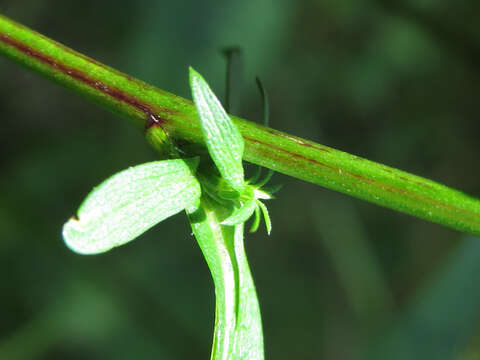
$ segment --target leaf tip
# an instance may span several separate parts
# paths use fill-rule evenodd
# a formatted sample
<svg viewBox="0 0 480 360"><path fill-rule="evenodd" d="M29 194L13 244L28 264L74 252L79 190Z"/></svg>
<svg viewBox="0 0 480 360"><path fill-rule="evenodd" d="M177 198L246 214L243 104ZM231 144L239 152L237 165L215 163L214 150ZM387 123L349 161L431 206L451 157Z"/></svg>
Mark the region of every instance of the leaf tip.
<svg viewBox="0 0 480 360"><path fill-rule="evenodd" d="M71 250L76 253L84 255L97 253L91 249L82 237L82 224L77 216L73 215L64 225L62 231L62 235L65 245Z"/></svg>
<svg viewBox="0 0 480 360"><path fill-rule="evenodd" d="M81 255L94 255L104 253L119 245L117 243L97 238L97 235L92 234L90 221L88 216L82 216L81 210L78 215L73 215L64 225L62 229L62 235L65 245L72 251Z"/></svg>
<svg viewBox="0 0 480 360"><path fill-rule="evenodd" d="M193 67L189 66L189 77L190 85L192 86L194 81L197 81L200 77L200 79L204 79L202 77Z"/></svg>

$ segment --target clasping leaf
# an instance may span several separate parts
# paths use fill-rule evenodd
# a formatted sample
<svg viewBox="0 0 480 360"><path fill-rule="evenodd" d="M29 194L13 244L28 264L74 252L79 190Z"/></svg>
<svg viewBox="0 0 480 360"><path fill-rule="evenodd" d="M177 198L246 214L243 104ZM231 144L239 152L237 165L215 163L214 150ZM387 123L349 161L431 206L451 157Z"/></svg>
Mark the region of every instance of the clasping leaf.
<svg viewBox="0 0 480 360"><path fill-rule="evenodd" d="M244 142L240 133L222 106L220 102L211 90L206 82L200 74L190 67L190 84L194 101L199 115L202 130L209 153L224 180L235 190L240 194L245 186L244 173L242 164L242 160L244 148Z"/></svg>
<svg viewBox="0 0 480 360"><path fill-rule="evenodd" d="M76 217L72 217L63 227L63 235L66 245L75 252L83 254L95 254L105 252L112 248L126 243L134 239L161 221L179 212L198 201L201 194L200 185L194 174L199 161L198 158L156 161L136 166L116 174L102 183L91 192L80 206Z"/></svg>

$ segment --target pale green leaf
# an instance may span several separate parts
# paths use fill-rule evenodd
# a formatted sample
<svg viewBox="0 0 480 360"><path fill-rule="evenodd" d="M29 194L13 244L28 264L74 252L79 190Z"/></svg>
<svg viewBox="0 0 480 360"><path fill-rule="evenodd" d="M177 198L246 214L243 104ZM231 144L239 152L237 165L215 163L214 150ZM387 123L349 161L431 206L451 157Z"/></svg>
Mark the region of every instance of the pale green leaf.
<svg viewBox="0 0 480 360"><path fill-rule="evenodd" d="M72 217L63 227L63 235L66 245L74 251L83 254L93 254L105 252L112 248L126 243L134 239L162 220L179 212L198 201L201 194L200 186L194 174L198 162L198 158L181 159L157 161L135 166L116 174L105 181L91 192L80 206L76 217Z"/></svg>
<svg viewBox="0 0 480 360"><path fill-rule="evenodd" d="M234 360L244 360L248 359L255 360L264 360L263 333L260 310L255 287L250 269L248 264L247 257L244 246L243 231L244 224L235 225L235 234L234 245L236 258L236 262L238 267L238 298L235 340L234 350L231 359Z"/></svg>
<svg viewBox="0 0 480 360"><path fill-rule="evenodd" d="M239 193L241 193L244 187L244 173L242 164L242 160L244 148L244 142L240 133L206 82L198 72L190 67L190 83L192 94L200 119L202 131L209 153L222 176L229 185Z"/></svg>
<svg viewBox="0 0 480 360"><path fill-rule="evenodd" d="M222 226L220 222L231 210L203 194L198 205L188 207L187 211L193 232L205 257L214 281L216 298L215 323L214 337L211 360L264 360L263 335L260 312L256 291L246 257L243 241L243 223L233 226Z"/></svg>
<svg viewBox="0 0 480 360"><path fill-rule="evenodd" d="M237 225L243 223L249 219L252 215L254 211L256 206L257 206L254 197L240 207L235 209L229 217L222 221L221 225Z"/></svg>
<svg viewBox="0 0 480 360"><path fill-rule="evenodd" d="M249 231L252 232L252 233L257 231L260 223L260 211L258 206L259 205L255 206L254 211L255 215Z"/></svg>
<svg viewBox="0 0 480 360"><path fill-rule="evenodd" d="M265 224L267 231L268 235L270 235L272 227L271 222L271 221L267 207L259 200L256 200L256 202L262 211L264 218Z"/></svg>

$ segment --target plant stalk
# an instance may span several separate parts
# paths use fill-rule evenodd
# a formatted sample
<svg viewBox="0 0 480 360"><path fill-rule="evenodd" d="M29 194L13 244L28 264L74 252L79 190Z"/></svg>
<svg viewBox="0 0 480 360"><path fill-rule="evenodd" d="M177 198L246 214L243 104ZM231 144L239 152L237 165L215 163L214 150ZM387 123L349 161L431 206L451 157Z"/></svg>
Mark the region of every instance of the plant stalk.
<svg viewBox="0 0 480 360"><path fill-rule="evenodd" d="M427 179L374 162L232 116L245 141L244 159L249 162L383 206L475 235L480 235L480 200ZM160 126L170 138L197 144L204 144L196 110L192 102L162 90L115 70L0 15L0 54L72 90L99 105L129 120L140 129L147 129L153 126Z"/></svg>
<svg viewBox="0 0 480 360"><path fill-rule="evenodd" d="M215 286L216 301L214 337L211 360L238 360L249 359L264 360L263 336L260 311L256 291L244 247L243 230L244 224L229 226L221 225L221 221L232 210L217 203L207 195L203 194L198 204L187 209L187 214L194 234L208 264Z"/></svg>

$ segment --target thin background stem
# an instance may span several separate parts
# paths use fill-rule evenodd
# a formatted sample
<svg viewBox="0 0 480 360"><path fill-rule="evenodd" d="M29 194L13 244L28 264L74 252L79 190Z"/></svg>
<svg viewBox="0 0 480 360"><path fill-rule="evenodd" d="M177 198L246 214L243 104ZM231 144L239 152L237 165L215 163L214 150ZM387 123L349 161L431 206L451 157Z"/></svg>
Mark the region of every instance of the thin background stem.
<svg viewBox="0 0 480 360"><path fill-rule="evenodd" d="M459 230L480 236L480 201L460 192L426 179L331 148L238 118L232 117L244 137L245 143L245 160L303 180L311 182L337 191ZM68 88L115 113L133 122L138 128L143 129L153 126L161 126L171 138L198 144L204 144L196 111L192 102L147 84L102 64L0 15L0 53L14 61Z"/></svg>

